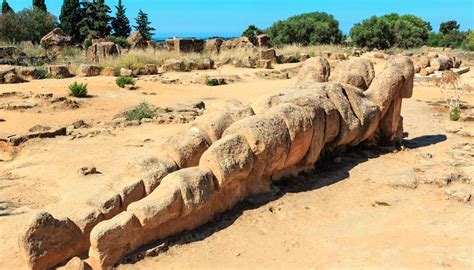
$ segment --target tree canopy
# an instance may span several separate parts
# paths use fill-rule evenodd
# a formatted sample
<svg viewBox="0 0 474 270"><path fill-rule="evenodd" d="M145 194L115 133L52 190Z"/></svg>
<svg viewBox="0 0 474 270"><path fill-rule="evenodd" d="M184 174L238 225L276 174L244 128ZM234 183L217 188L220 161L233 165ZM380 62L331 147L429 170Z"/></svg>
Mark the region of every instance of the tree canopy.
<svg viewBox="0 0 474 270"><path fill-rule="evenodd" d="M83 11L83 17L79 24L80 29L80 33L83 38L103 38L110 35L111 29L110 22L112 18L108 15L111 11L110 7L105 4L104 0L94 0L91 2L83 2L81 3Z"/></svg>
<svg viewBox="0 0 474 270"><path fill-rule="evenodd" d="M36 8L29 8L21 11L16 14L12 12L4 15L0 16L0 36L3 41L8 41L12 42L21 41L26 41L39 42L42 37L54 29L57 25L56 17L49 13Z"/></svg>
<svg viewBox="0 0 474 270"><path fill-rule="evenodd" d="M131 31L130 22L125 13L126 9L122 3L122 0L119 0L118 4L116 7L116 14L111 23L112 25L113 32L114 36L119 37L127 37L129 36Z"/></svg>
<svg viewBox="0 0 474 270"><path fill-rule="evenodd" d="M79 24L82 19L82 11L79 0L64 0L61 10L60 18L60 26L64 32L72 38L73 42L80 42L81 40L80 28Z"/></svg>
<svg viewBox="0 0 474 270"><path fill-rule="evenodd" d="M265 31L271 36L273 43L277 45L286 44L316 45L319 44L340 44L343 40L343 35L339 27L339 23L333 16L323 12L317 12L313 13L307 13L291 17L285 20L278 21Z"/></svg>
<svg viewBox="0 0 474 270"><path fill-rule="evenodd" d="M453 20L449 20L451 21L444 22L440 24L439 32L444 34L448 34L448 33L453 31L457 31L460 29L460 25L457 21Z"/></svg>
<svg viewBox="0 0 474 270"><path fill-rule="evenodd" d="M13 9L10 6L6 0L3 0L1 8L1 13L4 14L10 13L14 13Z"/></svg>
<svg viewBox="0 0 474 270"><path fill-rule="evenodd" d="M242 34L242 36L250 38L252 38L256 36L264 33L264 31L258 28L254 25L250 25Z"/></svg>
<svg viewBox="0 0 474 270"><path fill-rule="evenodd" d="M440 24L439 31L438 33L432 32L429 35L427 43L429 46L438 47L448 47L453 48L464 47L469 48L468 41L468 33L460 31L460 25L454 20L444 22Z"/></svg>
<svg viewBox="0 0 474 270"><path fill-rule="evenodd" d="M45 5L45 0L33 0L32 4L34 9L35 8L36 8L46 12L47 10L46 3Z"/></svg>
<svg viewBox="0 0 474 270"><path fill-rule="evenodd" d="M372 17L354 25L350 31L350 36L352 40L357 46L370 48L385 49L392 47L407 48L418 47L424 45L428 39L429 33L431 30L431 25L422 19L413 15L400 15L393 13L381 17L373 16Z"/></svg>
<svg viewBox="0 0 474 270"><path fill-rule="evenodd" d="M136 23L134 27L134 29L140 33L146 40L151 40L153 34L152 32L157 29L150 26L151 24L146 13L141 10L140 9L137 18L135 19Z"/></svg>

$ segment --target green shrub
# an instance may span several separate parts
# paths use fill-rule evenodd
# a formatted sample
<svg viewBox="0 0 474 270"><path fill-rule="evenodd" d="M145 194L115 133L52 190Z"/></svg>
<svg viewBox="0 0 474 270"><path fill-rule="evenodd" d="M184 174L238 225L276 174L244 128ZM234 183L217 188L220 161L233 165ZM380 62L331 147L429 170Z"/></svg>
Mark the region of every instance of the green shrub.
<svg viewBox="0 0 474 270"><path fill-rule="evenodd" d="M140 120L144 118L154 118L156 114L154 109L152 105L145 101L143 101L143 102L133 108L129 110L124 112L123 115L126 119L127 121Z"/></svg>
<svg viewBox="0 0 474 270"><path fill-rule="evenodd" d="M75 97L80 97L78 98L86 97L88 96L87 85L88 84L84 84L75 82L74 83L69 85L70 94Z"/></svg>
<svg viewBox="0 0 474 270"><path fill-rule="evenodd" d="M471 51L474 51L474 30L472 30L468 32L467 36L467 40L465 44L464 43L464 48Z"/></svg>
<svg viewBox="0 0 474 270"><path fill-rule="evenodd" d="M251 39L255 38L256 36L265 33L260 29L258 28L254 25L250 25L242 34L243 37L247 37Z"/></svg>
<svg viewBox="0 0 474 270"><path fill-rule="evenodd" d="M449 112L449 117L451 121L458 121L460 119L461 115L461 110L459 105L452 107Z"/></svg>
<svg viewBox="0 0 474 270"><path fill-rule="evenodd" d="M127 85L135 85L135 80L131 77L125 76L121 76L116 79L116 83L120 88L124 88L126 84Z"/></svg>
<svg viewBox="0 0 474 270"><path fill-rule="evenodd" d="M38 43L42 37L52 30L57 26L56 17L49 13L39 9L26 8L16 13L11 13L0 15L0 40L13 42L26 41L31 41L34 43Z"/></svg>
<svg viewBox="0 0 474 270"><path fill-rule="evenodd" d="M225 84L225 81L223 79L211 78L207 75L204 78L204 83L208 86L217 86Z"/></svg>
<svg viewBox="0 0 474 270"><path fill-rule="evenodd" d="M207 84L205 85L212 86L217 86L219 85L219 81L216 79L215 78L211 79L207 78L205 83Z"/></svg>
<svg viewBox="0 0 474 270"><path fill-rule="evenodd" d="M48 76L48 72L46 66L42 66L38 68L37 69L38 74L37 79L46 79Z"/></svg>
<svg viewBox="0 0 474 270"><path fill-rule="evenodd" d="M91 45L92 47L92 38L93 40L92 36L88 36L85 40L84 38L83 45L83 47L86 49L90 47Z"/></svg>
<svg viewBox="0 0 474 270"><path fill-rule="evenodd" d="M432 30L430 24L422 19L413 15L403 15L401 16L395 13L381 16L382 17L372 16L372 17L354 25L350 31L350 36L355 44L360 47L367 47L371 49L375 48L380 49L387 49L392 47L403 48L409 48L420 47L425 44L428 39L429 33Z"/></svg>
<svg viewBox="0 0 474 270"><path fill-rule="evenodd" d="M276 22L266 31L271 37L272 41L275 45L290 44L300 44L304 46L308 45L329 44L340 44L343 40L343 35L339 27L339 23L333 16L323 12L316 12L314 13L307 13L291 17L285 20Z"/></svg>
<svg viewBox="0 0 474 270"><path fill-rule="evenodd" d="M126 38L122 37L115 37L114 42L115 43L119 45L120 47L125 48L130 48L131 45L130 44L127 40Z"/></svg>
<svg viewBox="0 0 474 270"><path fill-rule="evenodd" d="M290 55L288 59L288 62L291 63L298 63L299 61L298 57L294 55Z"/></svg>

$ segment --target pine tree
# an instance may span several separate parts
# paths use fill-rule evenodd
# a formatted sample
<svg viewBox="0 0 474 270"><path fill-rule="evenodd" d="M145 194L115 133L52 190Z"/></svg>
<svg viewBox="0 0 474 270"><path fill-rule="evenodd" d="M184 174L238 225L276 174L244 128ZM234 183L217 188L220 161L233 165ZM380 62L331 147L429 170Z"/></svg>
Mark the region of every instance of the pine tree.
<svg viewBox="0 0 474 270"><path fill-rule="evenodd" d="M117 10L115 18L113 18L111 24L112 24L112 28L116 37L127 37L129 36L131 31L130 22L125 13L126 9L122 3L122 0L119 0L118 4L116 7Z"/></svg>
<svg viewBox="0 0 474 270"><path fill-rule="evenodd" d="M138 16L135 20L136 22L136 26L134 26L134 29L140 33L146 40L151 40L152 36L152 31L157 30L149 25L152 23L148 20L148 15L141 10L139 10Z"/></svg>
<svg viewBox="0 0 474 270"><path fill-rule="evenodd" d="M4 14L10 13L14 13L13 9L10 6L6 0L3 0L2 5L1 13Z"/></svg>
<svg viewBox="0 0 474 270"><path fill-rule="evenodd" d="M64 0L61 10L60 18L60 26L64 32L72 38L73 42L81 42L81 37L79 23L82 19L82 10L80 6L79 0Z"/></svg>
<svg viewBox="0 0 474 270"><path fill-rule="evenodd" d="M111 29L110 22L111 18L108 14L111 12L110 8L104 2L104 0L94 0L91 2L82 2L82 11L83 9L82 19L79 23L80 34L81 34L83 38L92 38L105 37L110 35Z"/></svg>
<svg viewBox="0 0 474 270"><path fill-rule="evenodd" d="M45 5L45 0L33 0L33 7L36 8L37 8L46 12L47 10L46 3Z"/></svg>

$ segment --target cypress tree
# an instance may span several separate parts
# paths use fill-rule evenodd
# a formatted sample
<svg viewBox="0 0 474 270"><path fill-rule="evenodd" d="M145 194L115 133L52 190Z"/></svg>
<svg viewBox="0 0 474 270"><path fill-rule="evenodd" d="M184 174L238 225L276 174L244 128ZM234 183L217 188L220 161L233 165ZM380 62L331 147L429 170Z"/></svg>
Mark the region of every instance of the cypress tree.
<svg viewBox="0 0 474 270"><path fill-rule="evenodd" d="M60 17L59 16L60 22L60 26L64 32L72 38L73 42L81 42L81 37L79 23L82 19L82 10L80 6L79 0L64 0L62 5Z"/></svg>
<svg viewBox="0 0 474 270"><path fill-rule="evenodd" d="M10 6L6 0L3 0L2 5L1 13L4 14L10 13L14 13L13 9Z"/></svg>
<svg viewBox="0 0 474 270"><path fill-rule="evenodd" d="M104 0L94 0L91 2L82 2L83 10L82 18L79 24L80 32L83 38L90 38L105 37L110 35L111 29L110 22L111 18L108 14L111 12L110 8L104 2Z"/></svg>
<svg viewBox="0 0 474 270"><path fill-rule="evenodd" d="M45 0L33 0L33 7L36 8L37 8L46 12L47 12L47 6L46 8Z"/></svg>
<svg viewBox="0 0 474 270"><path fill-rule="evenodd" d="M129 36L131 31L130 22L125 13L126 9L122 3L122 0L119 0L118 4L115 9L117 9L115 18L112 19L112 28L116 37L127 37Z"/></svg>
<svg viewBox="0 0 474 270"><path fill-rule="evenodd" d="M152 36L152 31L157 30L149 25L152 23L148 20L148 15L141 10L139 10L138 16L135 20L136 22L136 26L134 26L134 29L139 32L140 32L143 37L147 40L151 40Z"/></svg>

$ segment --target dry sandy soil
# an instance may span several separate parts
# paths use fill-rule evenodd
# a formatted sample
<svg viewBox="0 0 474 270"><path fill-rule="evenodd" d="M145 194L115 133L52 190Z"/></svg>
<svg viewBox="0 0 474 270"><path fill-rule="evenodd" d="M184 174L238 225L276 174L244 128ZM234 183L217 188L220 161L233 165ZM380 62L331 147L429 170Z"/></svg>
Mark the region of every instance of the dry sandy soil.
<svg viewBox="0 0 474 270"><path fill-rule="evenodd" d="M275 185L272 193L248 199L204 227L168 240L169 250L157 256L120 264L118 269L225 269L230 268L253 269L388 268L439 268L474 269L474 203L460 201L448 195L446 191L464 191L474 195L474 156L474 122L450 122L443 108L426 103L442 97L438 88L425 84L415 84L414 98L404 101L403 113L406 135L403 150L355 148L338 157L333 157L319 164L315 173L281 181ZM125 166L133 157L154 152L160 141L187 125L146 123L139 126L113 129L107 134L71 140L70 136L31 140L19 147L13 148L3 143L0 147L0 269L18 269L22 267L17 248L17 231L36 210L47 210L56 217L73 215L93 193L118 181ZM216 99L235 99L247 102L262 94L282 90L295 83L295 79L283 80L263 80L251 75L253 71L225 67L222 73L242 76L242 81L218 87L199 85L165 85L154 81L153 77L143 77L138 80L138 91L119 90L112 77L76 78L61 80L45 80L13 85L0 85L0 94L12 91L66 95L67 85L74 81L88 82L91 98L80 100L80 108L74 110L61 108L41 107L21 111L0 110L0 133L22 134L35 124L66 125L80 119L95 124L101 121L109 121L124 109L144 100L158 106L201 100L211 102ZM94 166L102 173L83 177L77 170L85 166ZM393 183L399 183L402 179L417 180L416 188L393 187ZM462 75L463 83L474 85L473 72ZM474 93L467 93L462 100L474 106ZM377 60L376 70L383 69L383 61Z"/></svg>

